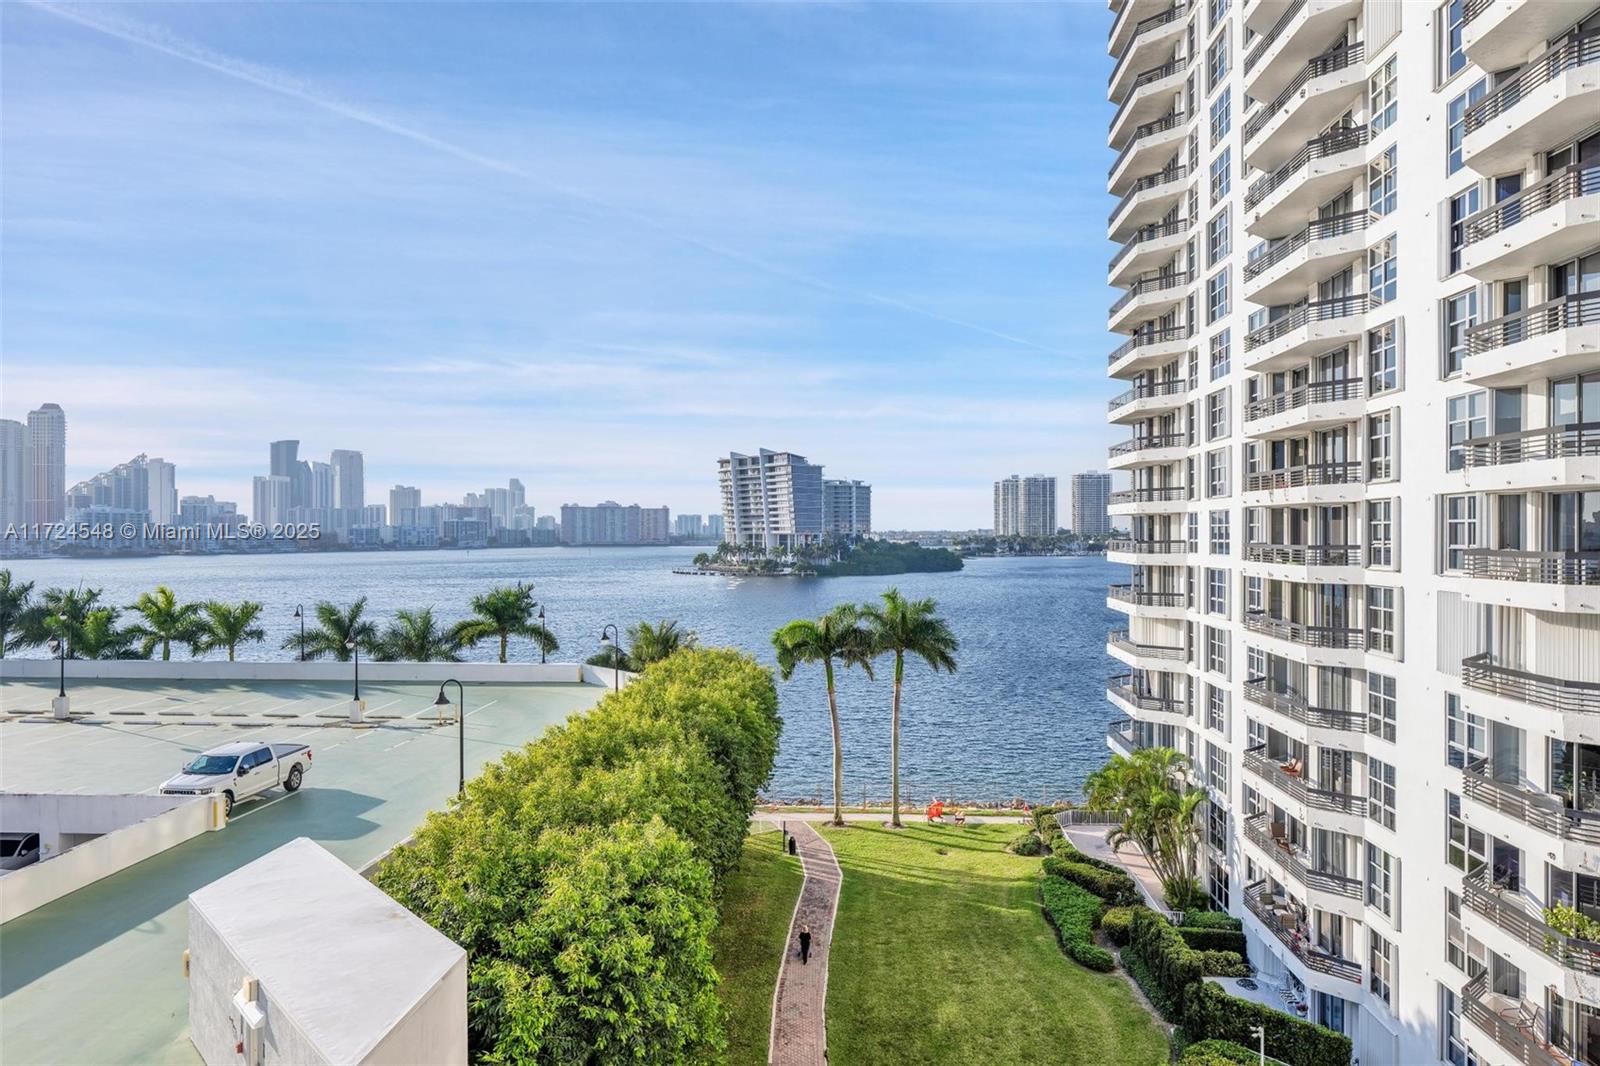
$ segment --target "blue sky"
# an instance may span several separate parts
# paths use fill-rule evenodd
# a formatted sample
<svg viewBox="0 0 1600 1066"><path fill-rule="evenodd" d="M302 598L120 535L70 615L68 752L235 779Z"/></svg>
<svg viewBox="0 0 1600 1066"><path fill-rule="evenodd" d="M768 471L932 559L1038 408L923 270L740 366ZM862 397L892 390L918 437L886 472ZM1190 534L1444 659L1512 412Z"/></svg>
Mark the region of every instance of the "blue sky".
<svg viewBox="0 0 1600 1066"><path fill-rule="evenodd" d="M1067 474L1104 464L1107 333L1106 57L1104 5L780 5L152 4L41 6L0 4L3 111L3 415L15 418L48 399L68 409L70 481L145 451L178 463L180 490L248 501L248 477L264 471L270 438L300 437L304 454L351 446L366 452L369 500L396 482L421 485L430 501L520 476L539 509L609 498L701 512L715 507L715 456L764 446L802 451L836 475L873 481L879 527L988 525L991 480L1013 472Z"/></svg>

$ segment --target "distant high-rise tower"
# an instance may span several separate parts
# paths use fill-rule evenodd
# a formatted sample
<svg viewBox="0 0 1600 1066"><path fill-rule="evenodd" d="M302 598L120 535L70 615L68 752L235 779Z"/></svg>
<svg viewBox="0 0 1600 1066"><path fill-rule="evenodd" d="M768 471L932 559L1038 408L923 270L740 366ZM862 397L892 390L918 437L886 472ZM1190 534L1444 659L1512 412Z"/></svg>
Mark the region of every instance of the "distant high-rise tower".
<svg viewBox="0 0 1600 1066"><path fill-rule="evenodd" d="M285 522L292 505L293 479L282 475L258 476L253 479L253 492L251 521L258 524L269 525Z"/></svg>
<svg viewBox="0 0 1600 1066"><path fill-rule="evenodd" d="M823 529L822 465L810 464L802 455L762 449L754 456L733 453L718 460L723 506L729 543L746 546L756 546L768 549L786 549L821 539Z"/></svg>
<svg viewBox="0 0 1600 1066"><path fill-rule="evenodd" d="M1073 532L1082 536L1101 536L1109 533L1111 528L1108 511L1111 488L1111 474L1102 472L1091 471L1073 475L1071 485L1071 528Z"/></svg>
<svg viewBox="0 0 1600 1066"><path fill-rule="evenodd" d="M65 518L66 495L65 467L66 421L62 408L56 403L47 403L28 414L27 429L29 464L26 505L27 521L35 523L60 522Z"/></svg>
<svg viewBox="0 0 1600 1066"><path fill-rule="evenodd" d="M994 483L994 535L999 536L1048 536L1057 532L1056 478L1042 475L1023 477L1013 475Z"/></svg>
<svg viewBox="0 0 1600 1066"><path fill-rule="evenodd" d="M395 485L389 492L389 519L395 526L408 526L416 524L417 512L421 505L421 492L417 487Z"/></svg>
<svg viewBox="0 0 1600 1066"><path fill-rule="evenodd" d="M154 458L146 460L147 487L147 505L151 522L157 525L168 526L177 524L179 513L179 504L175 478L175 465L160 458Z"/></svg>
<svg viewBox="0 0 1600 1066"><path fill-rule="evenodd" d="M871 533L871 486L858 480L824 479L823 484L824 518L823 522L826 535L833 538L865 537Z"/></svg>
<svg viewBox="0 0 1600 1066"><path fill-rule="evenodd" d="M335 449L330 455L333 483L333 507L352 516L365 506L364 491L364 456L359 450Z"/></svg>
<svg viewBox="0 0 1600 1066"><path fill-rule="evenodd" d="M19 421L0 418L0 532L10 526L20 526L27 521L27 492L29 465L27 428Z"/></svg>

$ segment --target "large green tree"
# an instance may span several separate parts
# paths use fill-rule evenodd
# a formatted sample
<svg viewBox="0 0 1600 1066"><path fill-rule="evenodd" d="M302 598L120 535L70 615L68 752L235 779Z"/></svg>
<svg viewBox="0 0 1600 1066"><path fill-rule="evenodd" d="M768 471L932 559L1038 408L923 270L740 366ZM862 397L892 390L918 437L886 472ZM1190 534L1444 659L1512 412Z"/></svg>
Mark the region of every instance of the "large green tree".
<svg viewBox="0 0 1600 1066"><path fill-rule="evenodd" d="M537 606L531 584L519 582L514 585L495 587L471 600L472 616L456 624L452 635L462 646L473 647L485 639L497 639L499 644L499 662L507 663L510 637L529 638L547 654L558 649L558 643L552 634L536 617Z"/></svg>
<svg viewBox="0 0 1600 1066"><path fill-rule="evenodd" d="M1192 905L1197 892L1196 857L1201 829L1199 813L1206 796L1204 789L1184 787L1185 757L1171 748L1155 747L1136 750L1129 756L1114 755L1102 768L1089 775L1085 783L1085 797L1090 808L1120 813L1121 819L1106 836L1113 849L1128 841L1138 845L1161 880L1168 905L1180 910Z"/></svg>
<svg viewBox="0 0 1600 1066"><path fill-rule="evenodd" d="M180 603L171 587L160 585L152 592L142 593L131 608L140 618L129 630L141 642L143 657L151 657L156 647L160 647L162 661L170 661L172 643L188 644L193 650L203 626L201 619L201 605L197 603Z"/></svg>
<svg viewBox="0 0 1600 1066"><path fill-rule="evenodd" d="M373 648L373 657L377 660L419 662L459 662L461 657L458 652L459 644L452 634L438 623L430 606L417 611L401 609L396 612L396 617L382 632Z"/></svg>
<svg viewBox="0 0 1600 1066"><path fill-rule="evenodd" d="M862 613L870 633L873 652L877 655L892 655L894 662L891 719L891 782L892 826L901 827L898 764L900 741L900 722L905 660L908 654L923 660L932 670L954 672L956 668L955 656L959 643L946 621L935 613L937 604L930 598L909 601L894 587L881 594L881 604L863 606Z"/></svg>
<svg viewBox="0 0 1600 1066"><path fill-rule="evenodd" d="M774 633L772 639L781 675L787 681L801 663L822 664L832 730L834 802L833 824L843 826L842 803L843 784L841 727L838 711L835 672L836 661L845 668L859 666L869 677L873 676L872 666L873 648L871 635L863 624L857 606L842 603L816 620L798 619L786 624Z"/></svg>
<svg viewBox="0 0 1600 1066"><path fill-rule="evenodd" d="M306 631L304 639L304 655L307 660L331 657L339 661L349 661L354 653L349 646L353 641L361 650L371 653L379 636L375 623L365 617L367 598L363 595L345 608L326 600L316 602L312 611L316 624ZM298 650L301 646L301 638L297 631L286 637L280 646L285 650Z"/></svg>
<svg viewBox="0 0 1600 1066"><path fill-rule="evenodd" d="M266 635L265 630L256 622L263 607L262 603L251 601L233 603L210 601L203 605L202 631L199 636L197 647L203 651L226 649L229 662L235 661L237 647L242 643L263 641Z"/></svg>

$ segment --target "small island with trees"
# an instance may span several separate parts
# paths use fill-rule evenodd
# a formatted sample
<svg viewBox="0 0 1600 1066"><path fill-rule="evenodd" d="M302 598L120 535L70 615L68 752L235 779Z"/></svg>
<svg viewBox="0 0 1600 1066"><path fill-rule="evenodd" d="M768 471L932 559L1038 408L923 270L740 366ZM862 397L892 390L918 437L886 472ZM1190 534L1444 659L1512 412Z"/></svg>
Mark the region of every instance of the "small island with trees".
<svg viewBox="0 0 1600 1066"><path fill-rule="evenodd" d="M693 560L694 569L678 572L758 576L835 577L959 571L964 565L960 554L943 548L926 548L918 544L877 539L860 539L852 541L828 541L779 552L752 546L720 544L715 551L698 553Z"/></svg>

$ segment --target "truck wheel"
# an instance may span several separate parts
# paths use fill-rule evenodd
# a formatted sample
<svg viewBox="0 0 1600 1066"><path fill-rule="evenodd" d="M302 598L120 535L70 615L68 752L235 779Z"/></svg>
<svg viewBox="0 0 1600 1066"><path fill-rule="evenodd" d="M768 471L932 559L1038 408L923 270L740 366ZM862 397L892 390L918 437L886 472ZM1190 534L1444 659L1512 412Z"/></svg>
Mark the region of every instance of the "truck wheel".
<svg viewBox="0 0 1600 1066"><path fill-rule="evenodd" d="M234 794L231 790L224 792L223 796L224 800L224 810L225 816L230 817L234 806Z"/></svg>
<svg viewBox="0 0 1600 1066"><path fill-rule="evenodd" d="M297 764L292 768L284 782L284 788L286 792L292 793L298 790L301 785L302 779L302 768Z"/></svg>

